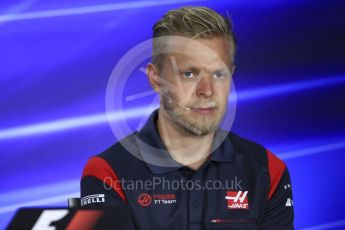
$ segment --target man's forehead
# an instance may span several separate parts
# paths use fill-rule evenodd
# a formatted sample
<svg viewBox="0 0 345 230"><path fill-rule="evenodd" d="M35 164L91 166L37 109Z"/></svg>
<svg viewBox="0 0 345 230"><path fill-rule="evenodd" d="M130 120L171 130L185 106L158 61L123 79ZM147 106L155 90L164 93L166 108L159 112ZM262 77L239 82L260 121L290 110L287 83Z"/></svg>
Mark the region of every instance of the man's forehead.
<svg viewBox="0 0 345 230"><path fill-rule="evenodd" d="M154 39L154 44L158 45L157 49L155 49L154 55L160 54L164 54L162 61L163 65L167 67L166 64L170 66L175 66L181 67L187 64L191 65L196 68L200 69L202 68L206 69L206 67L209 71L216 70L224 69L226 70L230 68L232 64L230 52L229 43L226 37L222 36L217 36L205 38L193 38L181 36L166 36L160 37Z"/></svg>
<svg viewBox="0 0 345 230"><path fill-rule="evenodd" d="M172 49L181 53L184 53L192 51L199 52L209 53L211 54L217 51L217 49L221 48L228 47L228 43L226 38L224 37L218 37L218 36L203 38L193 38L178 36L167 36L167 37L164 43L169 47L168 50L173 51L170 49Z"/></svg>
<svg viewBox="0 0 345 230"><path fill-rule="evenodd" d="M222 59L218 56L213 57L209 56L206 58L204 58L199 55L195 56L195 55L176 53L170 53L165 57L167 57L165 61L170 63L171 66L175 66L179 68L181 70L198 70L203 69L211 71L219 71L217 70L227 71L229 67Z"/></svg>
<svg viewBox="0 0 345 230"><path fill-rule="evenodd" d="M229 43L225 37L221 37L199 38L186 38L182 40L175 37L171 37L167 42L168 48L168 52L183 55L195 57L199 56L203 57L216 58L223 58L226 56L230 57L230 52Z"/></svg>

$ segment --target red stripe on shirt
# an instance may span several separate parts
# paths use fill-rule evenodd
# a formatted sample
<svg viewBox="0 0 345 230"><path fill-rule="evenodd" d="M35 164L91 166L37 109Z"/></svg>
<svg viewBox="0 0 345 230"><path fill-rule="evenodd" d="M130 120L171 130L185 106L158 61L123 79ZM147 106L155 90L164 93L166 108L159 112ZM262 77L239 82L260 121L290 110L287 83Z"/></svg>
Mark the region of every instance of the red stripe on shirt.
<svg viewBox="0 0 345 230"><path fill-rule="evenodd" d="M123 201L127 202L125 195L121 186L120 179L119 181L118 177L114 171L111 167L103 158L99 157L95 156L97 157L92 157L87 163L85 167L83 172L82 177L88 176L92 176L97 178L105 183L113 189L120 196Z"/></svg>
<svg viewBox="0 0 345 230"><path fill-rule="evenodd" d="M268 166L270 178L270 188L268 196L268 199L272 199L271 198L273 194L276 190L278 186L284 171L286 167L284 163L284 162L274 155L271 151L267 150L266 149L268 160Z"/></svg>

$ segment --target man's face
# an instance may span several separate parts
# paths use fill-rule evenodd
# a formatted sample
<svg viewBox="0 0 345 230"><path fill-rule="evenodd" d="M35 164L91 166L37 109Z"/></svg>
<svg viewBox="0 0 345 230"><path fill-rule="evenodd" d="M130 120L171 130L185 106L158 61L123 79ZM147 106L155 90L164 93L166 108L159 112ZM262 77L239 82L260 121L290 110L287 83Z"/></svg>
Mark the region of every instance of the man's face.
<svg viewBox="0 0 345 230"><path fill-rule="evenodd" d="M205 135L214 131L218 128L227 108L228 95L230 88L233 69L229 52L229 43L225 37L211 37L213 38L189 39L181 43L172 41L169 48L171 51L166 55L161 70L157 72L160 77L161 93L161 106L167 116L193 135Z"/></svg>

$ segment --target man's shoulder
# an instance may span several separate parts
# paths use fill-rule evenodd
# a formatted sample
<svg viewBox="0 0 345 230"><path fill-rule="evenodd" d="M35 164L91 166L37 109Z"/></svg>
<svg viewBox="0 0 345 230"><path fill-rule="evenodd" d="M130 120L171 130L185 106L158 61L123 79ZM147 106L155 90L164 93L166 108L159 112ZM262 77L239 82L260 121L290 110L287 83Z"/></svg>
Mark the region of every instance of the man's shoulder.
<svg viewBox="0 0 345 230"><path fill-rule="evenodd" d="M244 157L247 161L252 162L255 164L261 164L266 166L269 167L268 163L272 162L277 165L281 165L282 167L286 164L267 148L261 144L258 143L254 141L243 137L237 134L230 132L229 132L228 136L230 139L234 149L236 153L240 156Z"/></svg>
<svg viewBox="0 0 345 230"><path fill-rule="evenodd" d="M254 141L241 136L232 132L229 132L228 136L235 150L238 154L244 154L257 155L259 158L260 156L260 155L266 151L266 148L262 145Z"/></svg>
<svg viewBox="0 0 345 230"><path fill-rule="evenodd" d="M107 168L113 171L115 170L119 177L126 177L133 172L134 168L142 167L143 165L140 159L141 155L136 143L135 134L134 132L126 137L119 141L118 141L99 154L90 158L87 163L87 166L91 164L98 168Z"/></svg>
<svg viewBox="0 0 345 230"><path fill-rule="evenodd" d="M135 139L135 133L133 133L118 141L116 142L105 150L98 154L97 156L110 161L115 160L117 161L122 160L126 160L130 161L135 159L136 158L132 156L137 156L137 154L139 154L137 145Z"/></svg>

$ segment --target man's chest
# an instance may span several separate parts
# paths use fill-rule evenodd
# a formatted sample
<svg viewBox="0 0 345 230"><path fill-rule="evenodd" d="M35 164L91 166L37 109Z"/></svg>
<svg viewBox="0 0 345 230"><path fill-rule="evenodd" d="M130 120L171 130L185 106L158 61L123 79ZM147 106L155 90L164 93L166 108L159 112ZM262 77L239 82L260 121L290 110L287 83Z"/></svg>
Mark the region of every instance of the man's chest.
<svg viewBox="0 0 345 230"><path fill-rule="evenodd" d="M269 181L265 175L257 174L251 174L231 167L221 168L211 168L193 173L184 172L180 170L166 175L157 175L150 177L142 177L132 181L128 180L123 186L136 220L143 229L147 228L190 229L220 229L224 228L241 229L255 229L259 223L262 216L269 186Z"/></svg>

